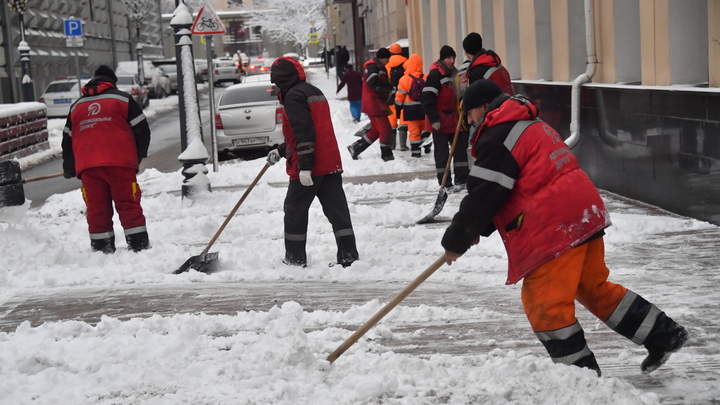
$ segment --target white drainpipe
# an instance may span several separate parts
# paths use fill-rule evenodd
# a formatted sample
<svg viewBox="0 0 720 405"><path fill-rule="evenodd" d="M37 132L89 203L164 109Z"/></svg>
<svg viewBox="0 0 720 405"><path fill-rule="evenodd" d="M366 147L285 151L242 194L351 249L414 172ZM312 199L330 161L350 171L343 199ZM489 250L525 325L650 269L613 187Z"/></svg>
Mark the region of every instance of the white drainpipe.
<svg viewBox="0 0 720 405"><path fill-rule="evenodd" d="M565 142L569 148L573 148L579 140L580 132L580 114L581 106L580 102L581 86L591 80L594 75L596 70L597 60L595 48L594 31L594 11L593 0L584 0L586 36L586 64L587 62L586 72L580 75L573 81L571 95L571 110L570 137Z"/></svg>

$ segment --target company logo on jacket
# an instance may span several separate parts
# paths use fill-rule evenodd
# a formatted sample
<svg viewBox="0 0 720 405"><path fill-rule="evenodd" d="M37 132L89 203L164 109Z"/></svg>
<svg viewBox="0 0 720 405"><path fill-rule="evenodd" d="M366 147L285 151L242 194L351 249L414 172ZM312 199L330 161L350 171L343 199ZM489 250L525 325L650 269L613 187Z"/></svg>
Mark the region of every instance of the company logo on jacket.
<svg viewBox="0 0 720 405"><path fill-rule="evenodd" d="M80 121L80 131L87 129L93 128L97 122L108 121L112 121L112 117L98 117L96 118L91 118L84 120ZM87 109L88 113L88 116L92 117L100 113L101 109L101 104L96 102L90 104Z"/></svg>
<svg viewBox="0 0 720 405"><path fill-rule="evenodd" d="M93 116L98 114L99 113L101 109L101 105L98 103L93 103L89 105L88 110L88 115L89 115Z"/></svg>

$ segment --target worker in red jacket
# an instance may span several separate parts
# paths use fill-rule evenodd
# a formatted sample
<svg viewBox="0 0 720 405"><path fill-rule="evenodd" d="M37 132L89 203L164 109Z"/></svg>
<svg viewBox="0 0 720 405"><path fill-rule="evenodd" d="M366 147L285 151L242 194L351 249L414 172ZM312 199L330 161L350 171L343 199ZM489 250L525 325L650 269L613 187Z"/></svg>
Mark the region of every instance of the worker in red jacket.
<svg viewBox="0 0 720 405"><path fill-rule="evenodd" d="M377 52L375 57L365 62L364 66L362 100L362 110L370 119L372 128L357 141L349 146L348 149L353 159L357 160L360 154L379 138L380 140L381 157L383 161L395 160L392 149L393 132L388 117L390 113L389 104L394 104L394 96L396 89L388 80L387 72L384 66L388 63L391 53L387 48L380 48Z"/></svg>
<svg viewBox="0 0 720 405"><path fill-rule="evenodd" d="M502 91L510 95L514 94L512 84L509 73L506 68L502 65L500 57L494 51L484 49L482 38L479 33L473 32L465 37L463 41L463 49L470 59L470 64L466 73L466 80L469 85L480 79L488 79L493 81L500 87Z"/></svg>
<svg viewBox="0 0 720 405"><path fill-rule="evenodd" d="M489 79L479 79L465 91L463 109L477 133L471 146L474 162L467 185L468 192L442 239L446 262L452 264L483 236L488 236L497 229L505 245L508 258L508 285L523 280L521 292L522 304L532 328L554 362L593 369L600 375L600 367L586 342L583 330L575 316L576 300L613 330L647 349L649 353L640 366L643 373L653 372L686 343L689 332L654 305L622 285L608 281L609 272L604 259L604 229L611 225L608 212L597 190L557 132L538 118L538 109L523 96L510 96Z"/></svg>
<svg viewBox="0 0 720 405"><path fill-rule="evenodd" d="M277 163L281 157L286 157L286 169L290 181L283 206L285 213L284 222L285 256L283 262L289 265L305 267L307 263L306 246L309 209L316 196L320 202L324 213L332 225L337 247L337 263L347 268L359 257L346 197L342 185L342 163L335 135L328 103L322 91L307 82L303 67L292 57L280 57L271 66L271 82L280 88L279 101L284 106L282 128L285 142L268 154L267 161L270 165Z"/></svg>
<svg viewBox="0 0 720 405"><path fill-rule="evenodd" d="M444 45L440 51L438 60L432 63L421 97L422 106L426 116L425 128L431 130L435 147L434 156L437 180L441 185L444 177L448 159L452 159L452 171L454 175L454 187L449 172L444 187L459 189L465 188L469 172L467 148L468 144L468 131L463 128L459 131L455 149L450 157L450 150L453 143L459 117L458 103L459 99L456 83L458 71L455 67L456 53L452 47Z"/></svg>
<svg viewBox="0 0 720 405"><path fill-rule="evenodd" d="M111 254L116 251L112 219L114 202L129 248L135 252L150 248L145 217L140 203L141 192L136 179L140 161L147 155L151 135L148 123L141 109L132 96L116 88L117 77L110 67L102 65L95 72L95 76L81 89L82 95L71 107L64 129L62 143L64 177L69 178L77 176L82 182L82 193L87 206L87 218L92 250Z"/></svg>
<svg viewBox="0 0 720 405"><path fill-rule="evenodd" d="M362 94L362 76L359 72L355 71L352 64L346 64L345 69L345 73L343 74L342 79L337 88L336 93L337 95L341 89L347 85L347 99L350 105L351 114L353 118L353 122L358 123L361 118Z"/></svg>

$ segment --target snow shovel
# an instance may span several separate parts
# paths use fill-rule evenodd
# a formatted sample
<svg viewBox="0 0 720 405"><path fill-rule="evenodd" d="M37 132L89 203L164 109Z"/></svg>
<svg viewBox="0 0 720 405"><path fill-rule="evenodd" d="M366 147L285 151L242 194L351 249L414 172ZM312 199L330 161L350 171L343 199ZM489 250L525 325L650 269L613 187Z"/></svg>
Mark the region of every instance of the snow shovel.
<svg viewBox="0 0 720 405"><path fill-rule="evenodd" d="M180 274L185 272L192 268L199 272L208 273L213 272L216 266L219 253L215 252L210 253L209 251L221 233L254 187L269 167L269 163L266 164L248 187L242 196L236 204L223 223L203 250L200 255L192 256L176 270L172 274Z"/></svg>
<svg viewBox="0 0 720 405"><path fill-rule="evenodd" d="M7 206L22 206L25 202L25 197L23 184L36 181L63 176L63 172L26 179L22 179L19 162L14 160L0 162L0 208Z"/></svg>
<svg viewBox="0 0 720 405"><path fill-rule="evenodd" d="M432 274L446 262L445 253L433 263L419 276L406 287L394 298L389 302L358 330L341 344L334 352L329 355L327 359L331 364L357 341L368 331L413 291Z"/></svg>
<svg viewBox="0 0 720 405"><path fill-rule="evenodd" d="M454 152L456 147L459 134L463 121L463 114L460 114L458 121L451 148L446 165L440 189L434 206L431 212L415 223L418 224L424 224L429 222L441 212L447 199L447 189L445 186L449 174L451 162L453 158Z"/></svg>

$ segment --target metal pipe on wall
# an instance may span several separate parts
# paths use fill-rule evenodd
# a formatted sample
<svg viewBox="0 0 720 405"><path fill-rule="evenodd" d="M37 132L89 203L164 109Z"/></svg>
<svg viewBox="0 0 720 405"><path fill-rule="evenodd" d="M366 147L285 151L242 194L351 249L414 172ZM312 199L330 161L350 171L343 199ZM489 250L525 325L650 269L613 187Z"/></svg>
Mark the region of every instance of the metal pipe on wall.
<svg viewBox="0 0 720 405"><path fill-rule="evenodd" d="M584 0L585 18L586 42L586 71L575 79L572 84L571 97L571 108L570 137L565 142L569 148L573 148L578 143L580 134L580 114L581 106L580 102L581 86L591 80L596 71L597 59L595 46L594 23L594 0Z"/></svg>

